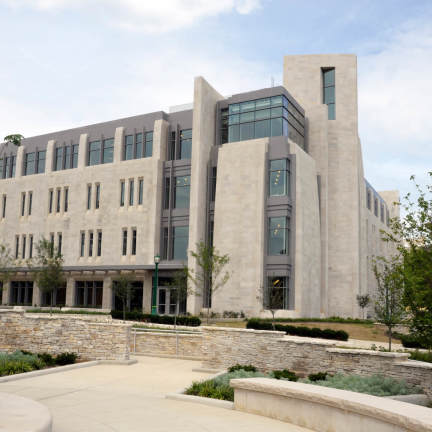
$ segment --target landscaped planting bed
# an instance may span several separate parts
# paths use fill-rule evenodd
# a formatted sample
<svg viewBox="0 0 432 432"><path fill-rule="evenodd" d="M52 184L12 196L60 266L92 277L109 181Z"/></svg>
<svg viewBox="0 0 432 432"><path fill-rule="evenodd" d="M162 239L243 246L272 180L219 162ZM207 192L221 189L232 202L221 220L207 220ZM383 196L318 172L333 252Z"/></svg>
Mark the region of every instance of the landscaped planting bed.
<svg viewBox="0 0 432 432"><path fill-rule="evenodd" d="M76 353L64 353L53 356L47 353L35 354L25 351L17 351L11 354L7 353L0 353L0 376L6 376L43 369L50 367L61 366L75 363L77 358Z"/></svg>
<svg viewBox="0 0 432 432"><path fill-rule="evenodd" d="M234 401L234 391L229 385L230 379L261 377L300 382L356 392L377 396L390 396L414 394L422 393L421 389L409 385L404 381L378 375L368 376L349 375L339 374L331 375L324 372L310 375L306 378L301 378L291 371L287 370L276 370L266 374L258 371L251 365L236 365L229 369L227 373L222 374L212 379L200 382L194 382L185 392L185 394L224 400L230 401Z"/></svg>

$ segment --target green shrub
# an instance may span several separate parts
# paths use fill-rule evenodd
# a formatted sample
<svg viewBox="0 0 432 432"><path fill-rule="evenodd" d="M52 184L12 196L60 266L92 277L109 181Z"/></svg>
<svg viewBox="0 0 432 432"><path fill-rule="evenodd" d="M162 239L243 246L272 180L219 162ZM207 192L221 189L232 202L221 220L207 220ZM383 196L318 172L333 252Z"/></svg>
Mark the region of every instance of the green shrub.
<svg viewBox="0 0 432 432"><path fill-rule="evenodd" d="M138 311L131 311L126 313L126 320L145 322L174 325L175 317L170 315L157 315L145 314ZM199 317L193 316L178 316L176 321L178 325L188 326L192 326L196 327L201 325L201 321ZM111 314L112 318L117 319L123 319L123 311L112 311Z"/></svg>
<svg viewBox="0 0 432 432"><path fill-rule="evenodd" d="M64 365L73 364L76 362L77 358L78 357L76 353L70 352L66 352L60 354L55 357L55 364L60 365Z"/></svg>
<svg viewBox="0 0 432 432"><path fill-rule="evenodd" d="M322 381L326 380L326 379L329 374L326 372L317 372L319 373L313 374L308 375L308 379L313 382L320 381Z"/></svg>
<svg viewBox="0 0 432 432"><path fill-rule="evenodd" d="M367 319L347 318L338 317L320 318L316 318L313 317L309 318L275 318L274 322L293 322L291 323L300 322L322 322L337 323L360 324L367 324L369 325L374 324L374 320ZM271 318L250 318L253 319L258 319L262 321L266 321L271 323L274 320Z"/></svg>
<svg viewBox="0 0 432 432"><path fill-rule="evenodd" d="M409 348L428 349L427 345L421 339L421 338L415 335L411 334L407 334L395 333L393 336L401 340L402 345L407 348Z"/></svg>
<svg viewBox="0 0 432 432"><path fill-rule="evenodd" d="M237 364L233 366L232 365L229 369L228 367L228 372L234 372L238 370L242 370L252 372L256 372L257 370L255 366L251 365L245 365Z"/></svg>
<svg viewBox="0 0 432 432"><path fill-rule="evenodd" d="M50 354L45 352L43 353L39 353L38 356L47 366L54 366L55 364L55 360L53 356Z"/></svg>
<svg viewBox="0 0 432 432"><path fill-rule="evenodd" d="M320 338L337 340L344 341L348 340L349 336L348 333L342 330L323 329L317 328L312 328L301 326L284 325L280 324L275 324L275 330L284 332L289 335L301 336L303 337ZM271 322L254 318L248 320L247 323L246 328L250 329L261 330L273 330L272 324Z"/></svg>
<svg viewBox="0 0 432 432"><path fill-rule="evenodd" d="M27 352L25 352L17 351L11 354L4 353L0 353L0 376L10 375L18 373L28 372L34 370L42 369L46 366L42 359L37 356Z"/></svg>
<svg viewBox="0 0 432 432"><path fill-rule="evenodd" d="M302 380L302 382L344 390L346 390L378 396L388 396L412 394L422 392L419 388L411 387L404 381L395 379L390 377L385 377L381 375L365 376L337 374L333 376L327 376L325 380L313 381L309 379Z"/></svg>
<svg viewBox="0 0 432 432"><path fill-rule="evenodd" d="M432 363L432 352L421 352L417 350L415 351L410 353L410 359L419 361Z"/></svg>
<svg viewBox="0 0 432 432"><path fill-rule="evenodd" d="M270 373L270 377L280 380L285 380L297 382L299 378L295 373L289 370L285 369L281 370L275 370Z"/></svg>

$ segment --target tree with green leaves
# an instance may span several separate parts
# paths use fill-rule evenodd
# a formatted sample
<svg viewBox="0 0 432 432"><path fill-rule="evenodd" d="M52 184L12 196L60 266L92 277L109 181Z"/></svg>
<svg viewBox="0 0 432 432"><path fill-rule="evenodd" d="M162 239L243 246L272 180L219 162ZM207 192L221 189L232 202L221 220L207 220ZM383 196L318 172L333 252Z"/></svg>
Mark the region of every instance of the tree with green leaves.
<svg viewBox="0 0 432 432"><path fill-rule="evenodd" d="M4 142L6 145L11 144L16 146L20 146L21 144L22 139L24 139L24 136L20 134L12 134L4 137Z"/></svg>
<svg viewBox="0 0 432 432"><path fill-rule="evenodd" d="M54 292L58 289L62 287L65 282L63 271L63 257L59 250L54 245L52 242L44 238L43 238L36 244L36 254L32 259L28 261L28 266L34 268L34 279L41 292L50 296L50 315L52 311L54 297Z"/></svg>
<svg viewBox="0 0 432 432"><path fill-rule="evenodd" d="M405 316L405 308L403 303L404 283L403 264L400 257L396 255L388 259L381 257L374 260L373 269L377 282L377 291L375 297L375 312L377 321L385 325L388 329L389 345L389 351L391 351L392 335L393 328L402 322Z"/></svg>
<svg viewBox="0 0 432 432"><path fill-rule="evenodd" d="M197 271L189 270L188 275L189 279L195 287L196 294L204 296L206 293L206 305L204 305L207 309L207 325L209 322L211 297L215 292L226 284L230 277L229 272L225 270L227 264L229 263L230 259L227 254L223 255L211 245L208 245L203 242L196 243L196 251L191 251L191 255L195 259L197 267Z"/></svg>
<svg viewBox="0 0 432 432"><path fill-rule="evenodd" d="M422 342L432 350L432 172L428 172L430 183L425 188L417 184L414 176L410 177L416 188L416 198L408 193L399 204L405 215L403 219L394 218L390 222L391 232L383 232L383 239L395 245L403 260L404 295L403 300L407 309L411 332L420 338Z"/></svg>
<svg viewBox="0 0 432 432"><path fill-rule="evenodd" d="M263 310L269 310L272 315L272 327L275 331L275 313L279 310L283 308L283 302L284 296L283 289L281 286L281 282L280 278L275 280L269 281L268 286L260 288L260 292L258 296L258 300L263 303Z"/></svg>
<svg viewBox="0 0 432 432"><path fill-rule="evenodd" d="M122 303L123 317L123 321L127 320L126 319L126 310L128 302L131 298L133 290L133 276L129 273L121 273L119 277L113 282L113 290L115 294L120 300Z"/></svg>

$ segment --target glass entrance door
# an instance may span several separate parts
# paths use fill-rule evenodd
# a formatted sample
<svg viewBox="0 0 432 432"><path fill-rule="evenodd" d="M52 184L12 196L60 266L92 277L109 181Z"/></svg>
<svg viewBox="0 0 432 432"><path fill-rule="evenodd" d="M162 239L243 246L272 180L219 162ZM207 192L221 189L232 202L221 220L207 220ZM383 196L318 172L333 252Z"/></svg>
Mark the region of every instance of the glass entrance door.
<svg viewBox="0 0 432 432"><path fill-rule="evenodd" d="M158 314L163 315L175 315L177 312L177 306L178 308L178 313L183 315L186 311L186 300L178 304L178 299L177 292L176 288L166 287L158 287L158 297L157 295L158 302L157 306Z"/></svg>

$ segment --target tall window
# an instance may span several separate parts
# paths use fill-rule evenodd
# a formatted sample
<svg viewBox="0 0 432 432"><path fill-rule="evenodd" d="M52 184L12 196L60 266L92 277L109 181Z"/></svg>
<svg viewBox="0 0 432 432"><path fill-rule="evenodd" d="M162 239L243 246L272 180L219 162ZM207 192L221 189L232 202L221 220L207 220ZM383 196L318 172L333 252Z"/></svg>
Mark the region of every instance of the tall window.
<svg viewBox="0 0 432 432"><path fill-rule="evenodd" d="M124 153L124 160L130 160L134 158L134 136L132 135L127 135L125 136Z"/></svg>
<svg viewBox="0 0 432 432"><path fill-rule="evenodd" d="M49 190L49 213L52 213L53 207L53 190L51 190L53 189Z"/></svg>
<svg viewBox="0 0 432 432"><path fill-rule="evenodd" d="M137 232L136 228L133 228L132 231L132 238L131 251L131 255L136 255L137 243Z"/></svg>
<svg viewBox="0 0 432 432"><path fill-rule="evenodd" d="M173 245L172 260L187 260L187 254L189 231L189 226L177 226L172 229L173 235L173 239L172 243Z"/></svg>
<svg viewBox="0 0 432 432"><path fill-rule="evenodd" d="M139 179L138 188L138 205L142 205L143 203L143 179Z"/></svg>
<svg viewBox="0 0 432 432"><path fill-rule="evenodd" d="M61 204L61 189L57 189L56 196L56 211L57 213L60 212Z"/></svg>
<svg viewBox="0 0 432 432"><path fill-rule="evenodd" d="M16 156L12 155L8 156L6 156L0 160L0 178L2 179L14 177L15 175Z"/></svg>
<svg viewBox="0 0 432 432"><path fill-rule="evenodd" d="M211 192L210 201L213 202L215 201L216 193L217 174L217 167L212 167L211 184Z"/></svg>
<svg viewBox="0 0 432 432"><path fill-rule="evenodd" d="M384 221L384 205L385 204L381 203L380 208L380 218L383 223Z"/></svg>
<svg viewBox="0 0 432 432"><path fill-rule="evenodd" d="M55 162L56 160L55 166L55 170L57 171L62 170L64 166L63 161L63 156L64 148L62 147L57 147L55 153Z"/></svg>
<svg viewBox="0 0 432 432"><path fill-rule="evenodd" d="M120 183L120 206L124 206L125 202L125 182L123 179Z"/></svg>
<svg viewBox="0 0 432 432"><path fill-rule="evenodd" d="M44 173L45 171L46 152L47 151L38 151L37 154L36 173Z"/></svg>
<svg viewBox="0 0 432 432"><path fill-rule="evenodd" d="M374 212L375 216L379 217L378 216L378 211L379 213L378 204L378 198L375 198L374 203Z"/></svg>
<svg viewBox="0 0 432 432"><path fill-rule="evenodd" d="M188 130L184 130L180 131L180 159L191 159L192 143L192 129L186 129Z"/></svg>
<svg viewBox="0 0 432 432"><path fill-rule="evenodd" d="M97 248L97 256L101 256L102 246L102 231L98 231Z"/></svg>
<svg viewBox="0 0 432 432"><path fill-rule="evenodd" d="M78 144L74 144L73 146L72 144L72 168L77 168L78 166L78 158L79 146Z"/></svg>
<svg viewBox="0 0 432 432"><path fill-rule="evenodd" d="M222 111L221 135L222 143L240 141L273 136L287 136L302 147L304 146L304 115L298 110L296 106L283 95L280 95L272 97L243 102L229 105L228 112Z"/></svg>
<svg viewBox="0 0 432 432"><path fill-rule="evenodd" d="M5 218L6 214L7 195L3 195L2 204L2 217Z"/></svg>
<svg viewBox="0 0 432 432"><path fill-rule="evenodd" d="M134 181L135 180L131 179L129 181L129 206L133 206L134 204Z"/></svg>
<svg viewBox="0 0 432 432"><path fill-rule="evenodd" d="M176 131L171 131L170 138L168 144L167 160L175 160L176 158Z"/></svg>
<svg viewBox="0 0 432 432"><path fill-rule="evenodd" d="M269 196L283 196L289 194L289 173L290 161L286 159L281 159L279 160L274 160L270 161L269 184Z"/></svg>
<svg viewBox="0 0 432 432"><path fill-rule="evenodd" d="M89 143L88 150L88 165L91 166L95 165L100 164L101 160L101 141L94 141Z"/></svg>
<svg viewBox="0 0 432 432"><path fill-rule="evenodd" d="M145 133L145 157L150 157L152 156L153 142L153 131L151 131Z"/></svg>
<svg viewBox="0 0 432 432"><path fill-rule="evenodd" d="M28 211L28 215L31 215L32 213L32 192L29 192L29 196Z"/></svg>
<svg viewBox="0 0 432 432"><path fill-rule="evenodd" d="M163 241L162 250L162 259L165 260L170 259L168 248L169 242L169 231L168 227L164 227L162 231L162 243Z"/></svg>
<svg viewBox="0 0 432 432"><path fill-rule="evenodd" d="M25 209L26 197L26 193L24 193L26 192L22 193L21 204L21 216L24 216L25 214Z"/></svg>
<svg viewBox="0 0 432 432"><path fill-rule="evenodd" d="M58 233L57 246L57 250L59 255L61 255L62 251L62 233Z"/></svg>
<svg viewBox="0 0 432 432"><path fill-rule="evenodd" d="M272 308L279 309L289 309L289 278L282 276L273 276L268 278L268 282L266 296L271 296L271 299L267 297L267 304L271 304Z"/></svg>
<svg viewBox="0 0 432 432"><path fill-rule="evenodd" d="M371 209L371 192L368 187L366 190L367 196L367 207L370 211Z"/></svg>
<svg viewBox="0 0 432 432"><path fill-rule="evenodd" d="M103 281L76 281L76 293L75 306L97 308L102 307L103 289Z"/></svg>
<svg viewBox="0 0 432 432"><path fill-rule="evenodd" d="M33 281L11 281L11 304L18 305L32 305L33 289Z"/></svg>
<svg viewBox="0 0 432 432"><path fill-rule="evenodd" d="M85 232L81 232L80 241L80 256L83 257L84 257L85 251Z"/></svg>
<svg viewBox="0 0 432 432"><path fill-rule="evenodd" d="M111 138L109 139L105 139L103 142L103 149L102 162L103 164L108 163L112 163L113 161L114 140L115 139Z"/></svg>
<svg viewBox="0 0 432 432"><path fill-rule="evenodd" d="M100 205L100 184L96 184L96 195L95 204L95 208L98 209Z"/></svg>
<svg viewBox="0 0 432 432"><path fill-rule="evenodd" d="M25 165L24 169L25 175L30 175L35 173L35 156L36 158L35 152L30 152L32 153L26 153L25 156Z"/></svg>
<svg viewBox="0 0 432 432"><path fill-rule="evenodd" d="M124 229L122 232L122 255L125 256L127 255L127 229Z"/></svg>
<svg viewBox="0 0 432 432"><path fill-rule="evenodd" d="M92 185L90 184L88 185L87 186L87 209L90 210L91 208L91 201L92 189Z"/></svg>
<svg viewBox="0 0 432 432"><path fill-rule="evenodd" d="M170 197L170 178L166 177L165 179L164 177L164 189L163 208L165 209L169 209Z"/></svg>
<svg viewBox="0 0 432 432"><path fill-rule="evenodd" d="M18 258L19 256L19 236L16 236L15 241L15 258Z"/></svg>
<svg viewBox="0 0 432 432"><path fill-rule="evenodd" d="M90 231L89 234L89 245L88 254L91 258L93 255L93 245L94 235L92 231Z"/></svg>
<svg viewBox="0 0 432 432"><path fill-rule="evenodd" d="M322 69L323 85L323 103L328 106L328 120L335 120L335 68L329 68L327 69Z"/></svg>
<svg viewBox="0 0 432 432"><path fill-rule="evenodd" d="M26 237L24 234L22 237L22 259L26 258L25 257L26 251Z"/></svg>
<svg viewBox="0 0 432 432"><path fill-rule="evenodd" d="M189 208L190 186L190 176L181 176L175 178L174 202L174 208Z"/></svg>
<svg viewBox="0 0 432 432"><path fill-rule="evenodd" d="M78 151L79 147L76 143L71 145L62 146L56 148L55 153L55 171L70 169L71 168L77 168L78 164Z"/></svg>
<svg viewBox="0 0 432 432"><path fill-rule="evenodd" d="M289 219L286 217L270 217L269 220L268 252L268 255L288 255L289 237Z"/></svg>
<svg viewBox="0 0 432 432"><path fill-rule="evenodd" d="M141 133L137 133L135 136L136 147L135 150L135 157L136 159L144 157L143 156L143 134Z"/></svg>
<svg viewBox="0 0 432 432"><path fill-rule="evenodd" d="M33 256L33 235L30 235L29 238L29 258L32 258Z"/></svg>
<svg viewBox="0 0 432 432"><path fill-rule="evenodd" d="M69 189L67 188L68 187L64 188L64 212L68 212L68 198L69 192L68 194Z"/></svg>

